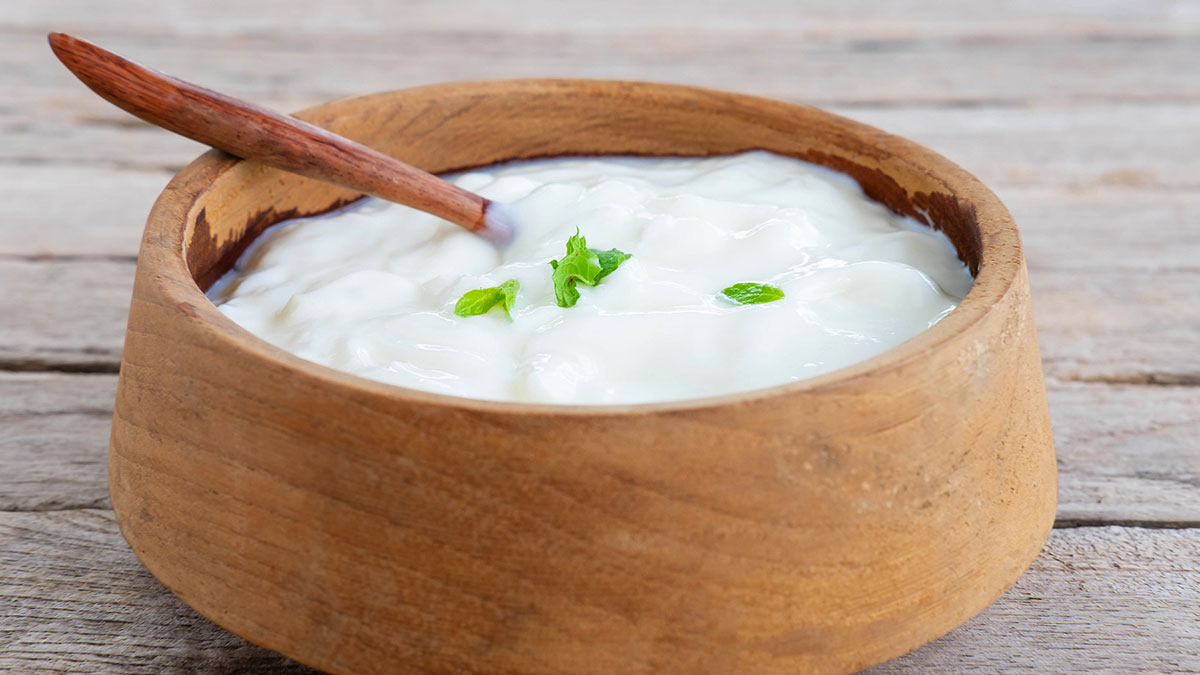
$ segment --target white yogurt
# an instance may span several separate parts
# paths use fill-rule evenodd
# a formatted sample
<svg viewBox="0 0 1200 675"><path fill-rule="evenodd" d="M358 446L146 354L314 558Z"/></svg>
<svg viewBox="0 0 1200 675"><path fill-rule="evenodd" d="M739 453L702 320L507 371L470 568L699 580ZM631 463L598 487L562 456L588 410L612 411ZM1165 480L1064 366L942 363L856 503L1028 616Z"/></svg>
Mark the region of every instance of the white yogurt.
<svg viewBox="0 0 1200 675"><path fill-rule="evenodd" d="M512 244L502 249L436 217L376 199L331 216L282 223L266 232L209 295L227 316L260 338L311 361L360 376L411 388L479 399L566 404L634 403L685 399L755 389L812 377L872 357L917 335L949 313L969 290L973 280L946 237L869 200L850 177L818 166L764 152L713 158L572 158L501 165L453 176L454 183L497 201L511 203L519 228ZM633 255L596 287L580 286L581 299L571 309L556 306L549 260L561 258L577 227L595 249L617 248ZM511 322L500 309L463 319L454 313L455 302L468 290L499 285L509 278L521 282ZM735 306L718 294L738 282L764 282L784 290L784 299L766 304Z"/></svg>

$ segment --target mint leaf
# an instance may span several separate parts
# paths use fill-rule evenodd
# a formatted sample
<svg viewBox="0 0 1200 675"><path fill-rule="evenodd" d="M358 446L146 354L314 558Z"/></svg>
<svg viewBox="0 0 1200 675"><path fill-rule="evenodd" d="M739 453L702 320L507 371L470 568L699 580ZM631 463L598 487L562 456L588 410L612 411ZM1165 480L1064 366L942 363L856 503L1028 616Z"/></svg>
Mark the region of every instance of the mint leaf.
<svg viewBox="0 0 1200 675"><path fill-rule="evenodd" d="M511 279L503 282L500 286L473 290L466 293L458 300L455 306L455 314L461 317L467 317L485 314L499 304L511 321L511 315L510 311L514 304L520 285L516 279Z"/></svg>
<svg viewBox="0 0 1200 675"><path fill-rule="evenodd" d="M721 293L724 298L734 304L744 305L770 303L784 298L784 292L779 288L765 284L750 282L741 282L725 288Z"/></svg>
<svg viewBox="0 0 1200 675"><path fill-rule="evenodd" d="M504 299L502 303L502 308L511 321L511 310L515 303L517 293L520 287L520 283L515 279L509 279L502 283L500 287L504 294Z"/></svg>
<svg viewBox="0 0 1200 675"><path fill-rule="evenodd" d="M566 244L566 254L560 259L551 261L556 302L561 307L567 308L575 305L580 296L575 284L582 283L588 286L594 286L618 268L625 261L632 256L615 248L605 251L587 248L585 237L581 235L577 229L576 234L569 238Z"/></svg>
<svg viewBox="0 0 1200 675"><path fill-rule="evenodd" d="M595 255L602 271L596 276L595 281L598 282L618 268L620 264L632 257L631 254L623 252L614 248L607 251L599 251L589 248L588 251L590 255Z"/></svg>
<svg viewBox="0 0 1200 675"><path fill-rule="evenodd" d="M560 272L559 260L551 260L550 264L554 271L552 276L556 301L558 306L566 308L573 307L581 296L575 286L573 272L564 266Z"/></svg>

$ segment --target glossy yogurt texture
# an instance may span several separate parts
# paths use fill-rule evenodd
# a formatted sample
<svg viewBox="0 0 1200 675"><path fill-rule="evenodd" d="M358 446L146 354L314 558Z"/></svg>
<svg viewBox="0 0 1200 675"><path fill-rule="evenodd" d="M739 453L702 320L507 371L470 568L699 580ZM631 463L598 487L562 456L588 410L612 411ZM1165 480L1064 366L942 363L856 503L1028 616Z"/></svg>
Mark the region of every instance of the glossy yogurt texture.
<svg viewBox="0 0 1200 675"><path fill-rule="evenodd" d="M264 233L209 295L229 318L263 339L300 357L360 376L415 389L477 399L560 404L624 404L689 399L762 388L812 377L870 358L916 336L948 314L970 289L973 280L946 237L867 198L852 178L816 165L758 151L715 158L571 158L506 164L457 174L450 180L495 201L510 203L518 229L514 241L503 249L434 216L373 199L329 216L282 223ZM593 249L617 248L633 256L595 287L581 287L577 306L556 306L549 261L564 256L566 240L579 229ZM498 285L511 278L521 282L511 320L498 308L481 316L456 317L454 304L467 290ZM766 304L736 306L720 296L722 289L739 282L765 282L784 290L784 299Z"/></svg>

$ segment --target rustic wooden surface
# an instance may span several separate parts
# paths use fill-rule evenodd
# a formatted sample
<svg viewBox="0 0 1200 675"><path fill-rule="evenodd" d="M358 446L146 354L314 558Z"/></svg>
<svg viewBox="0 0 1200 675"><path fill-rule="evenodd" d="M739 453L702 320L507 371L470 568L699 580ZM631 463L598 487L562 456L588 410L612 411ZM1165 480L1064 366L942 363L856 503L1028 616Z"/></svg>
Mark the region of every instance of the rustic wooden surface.
<svg viewBox="0 0 1200 675"><path fill-rule="evenodd" d="M685 13L635 0L602 3L581 14L573 4L526 0L507 4L434 2L315 2L14 0L0 12L0 198L7 207L0 224L0 413L0 668L20 672L308 672L304 668L235 638L195 615L146 574L120 538L107 507L104 468L111 405L139 234L150 205L170 176L202 148L125 116L85 90L53 59L44 41L48 30L69 31L201 83L287 111L344 96L446 80L549 75L648 79L711 86L813 103L912 138L953 159L991 185L1015 214L1025 240L1059 455L1061 524L1032 570L999 602L951 634L872 673L1200 672L1200 263L1200 4L1186 0L1115 0L1098 4L1015 0L1001 9L989 3L744 0L724 9L692 5Z"/></svg>

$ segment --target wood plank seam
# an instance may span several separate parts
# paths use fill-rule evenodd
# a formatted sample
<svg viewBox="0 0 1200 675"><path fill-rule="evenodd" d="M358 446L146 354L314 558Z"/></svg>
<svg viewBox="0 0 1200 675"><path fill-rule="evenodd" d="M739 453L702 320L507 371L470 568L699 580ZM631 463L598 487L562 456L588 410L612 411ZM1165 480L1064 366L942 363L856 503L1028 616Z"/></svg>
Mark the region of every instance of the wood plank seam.
<svg viewBox="0 0 1200 675"><path fill-rule="evenodd" d="M120 362L111 360L79 361L59 361L42 358L0 358L0 372L38 372L80 374L119 374Z"/></svg>

